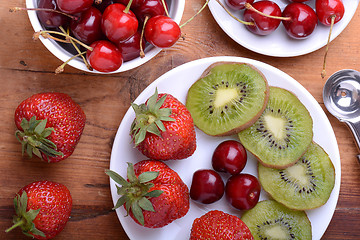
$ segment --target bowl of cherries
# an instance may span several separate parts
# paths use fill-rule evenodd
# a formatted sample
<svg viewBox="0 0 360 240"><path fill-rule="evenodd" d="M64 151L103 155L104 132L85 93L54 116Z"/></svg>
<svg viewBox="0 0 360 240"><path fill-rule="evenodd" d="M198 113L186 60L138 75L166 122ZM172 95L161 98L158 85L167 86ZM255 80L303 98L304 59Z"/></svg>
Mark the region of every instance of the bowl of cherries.
<svg viewBox="0 0 360 240"><path fill-rule="evenodd" d="M170 47L175 44L182 34L179 26L185 6L185 0L26 0L26 7L30 21L35 32L33 38L39 38L48 50L64 63L56 69L56 73L62 72L66 64L83 71L97 73L119 73L135 68L145 63L159 53L162 49ZM166 32L162 26L168 26Z"/></svg>

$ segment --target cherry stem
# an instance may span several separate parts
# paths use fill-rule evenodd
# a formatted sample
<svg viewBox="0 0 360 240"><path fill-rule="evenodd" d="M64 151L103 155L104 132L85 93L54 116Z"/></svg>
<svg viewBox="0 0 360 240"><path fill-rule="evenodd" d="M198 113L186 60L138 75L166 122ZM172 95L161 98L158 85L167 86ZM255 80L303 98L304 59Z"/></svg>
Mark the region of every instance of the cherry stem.
<svg viewBox="0 0 360 240"><path fill-rule="evenodd" d="M169 13L168 10L166 6L165 0L162 0L162 3L167 17L169 17Z"/></svg>
<svg viewBox="0 0 360 240"><path fill-rule="evenodd" d="M330 42L333 26L335 22L336 15L332 15L331 18L331 22L330 29L327 42L326 48L324 56L323 64L323 68L321 73L321 77L324 78L325 78L326 74L326 60L328 52Z"/></svg>
<svg viewBox="0 0 360 240"><path fill-rule="evenodd" d="M143 38L145 26L149 18L149 16L146 16L144 20L143 28L142 29L140 39L140 57L143 58L145 57L145 55L142 45Z"/></svg>
<svg viewBox="0 0 360 240"><path fill-rule="evenodd" d="M88 62L84 56L85 55L81 55L82 58L84 63L88 70L92 71L93 69ZM70 41L78 53L81 53L80 49L78 47L73 40L70 39ZM62 26L61 26L59 27L62 32L69 35L69 27L66 32Z"/></svg>
<svg viewBox="0 0 360 240"><path fill-rule="evenodd" d="M87 51L83 51L85 52L78 53L78 54L73 56L66 61L62 64L55 70L55 74L58 74L63 72L64 70L65 65L66 65L72 60L82 55L86 54Z"/></svg>
<svg viewBox="0 0 360 240"><path fill-rule="evenodd" d="M204 4L200 10L193 16L184 23L181 25L180 26L181 29L183 27L191 21L198 15L203 11L208 4L209 0L206 0L205 4Z"/></svg>
<svg viewBox="0 0 360 240"><path fill-rule="evenodd" d="M221 7L234 19L239 22L245 25L254 25L254 23L252 22L247 22L239 19L232 14L219 0L216 0Z"/></svg>
<svg viewBox="0 0 360 240"><path fill-rule="evenodd" d="M130 0L127 5L123 12L127 14L128 13L129 13L131 5L132 5L133 0Z"/></svg>
<svg viewBox="0 0 360 240"><path fill-rule="evenodd" d="M40 30L40 31L35 33L34 35L34 39L37 39L39 35L43 36L45 38L50 38L57 41L68 43L70 43L70 40L72 40L77 43L84 47L85 48L91 51L93 51L93 48L90 47L83 43L77 39L73 37L68 34L55 31L48 30L44 31L45 30ZM49 34L56 34L62 36L66 38L66 40L64 40L54 37L51 35Z"/></svg>
<svg viewBox="0 0 360 240"><path fill-rule="evenodd" d="M291 20L291 17L282 17L269 15L262 12L253 7L250 3L245 3L245 8L249 10L251 10L263 16L268 17L274 19L289 21Z"/></svg>
<svg viewBox="0 0 360 240"><path fill-rule="evenodd" d="M24 8L18 7L14 7L9 9L10 12L15 12L25 10L42 11L52 12L64 15L74 20L78 20L78 17L70 15L61 11L55 10L56 9L39 8Z"/></svg>

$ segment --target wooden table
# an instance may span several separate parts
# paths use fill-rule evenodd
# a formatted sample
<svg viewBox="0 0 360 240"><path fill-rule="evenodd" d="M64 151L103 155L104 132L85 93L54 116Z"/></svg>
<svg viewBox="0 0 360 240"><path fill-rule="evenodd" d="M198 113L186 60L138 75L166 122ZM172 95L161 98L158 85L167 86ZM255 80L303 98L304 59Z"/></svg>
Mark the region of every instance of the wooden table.
<svg viewBox="0 0 360 240"><path fill-rule="evenodd" d="M109 187L109 180L104 171L109 165L112 144L118 127L131 102L153 81L166 72L186 62L207 57L224 55L246 57L267 63L287 73L297 80L311 93L324 109L322 90L325 81L320 76L325 47L308 55L291 58L276 58L264 56L247 50L229 38L217 24L207 7L194 21L183 28L186 38L180 41L172 48L164 50L149 62L138 68L122 73L110 75L98 75L85 73L68 66L62 74L54 75L54 69L62 63L44 47L41 42L32 40L33 30L25 12L9 13L8 8L15 6L25 6L24 0L1 0L0 5L0 84L1 88L0 95L0 156L0 239L28 239L17 229L5 235L4 230L11 225L13 211L12 200L15 193L23 186L33 181L46 179L63 183L70 189L73 199L73 211L65 229L56 239L128 239L114 212ZM35 93L45 91L57 91L67 93L81 105L87 116L86 126L81 140L72 156L63 162L52 164L45 163L36 158L30 159L21 156L20 146L15 137L14 112L18 104L24 99ZM323 239L360 239L360 169L356 156L358 152L356 148L351 134L346 126L326 112L335 132L340 149L342 173L340 196L334 216L325 234ZM360 70L360 43L358 39L360 26L360 10L358 9L354 17L346 29L332 42L328 56L327 75L344 68ZM183 20L190 19L205 1L187 0Z"/></svg>

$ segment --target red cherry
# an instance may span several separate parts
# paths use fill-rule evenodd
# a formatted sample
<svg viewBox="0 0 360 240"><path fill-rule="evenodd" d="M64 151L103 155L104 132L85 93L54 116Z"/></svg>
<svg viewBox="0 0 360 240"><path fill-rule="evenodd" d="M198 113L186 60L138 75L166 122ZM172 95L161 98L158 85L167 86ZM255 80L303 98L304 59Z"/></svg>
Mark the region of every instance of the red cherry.
<svg viewBox="0 0 360 240"><path fill-rule="evenodd" d="M144 5L144 0L133 0L131 5L130 8L133 9L138 7L142 5L143 3ZM114 0L115 2L120 3L126 6L127 6L130 0Z"/></svg>
<svg viewBox="0 0 360 240"><path fill-rule="evenodd" d="M194 200L201 203L208 204L218 201L223 196L224 192L224 183L221 177L218 173L213 170L209 170L205 169L206 170L198 170L193 174L192 183L190 189L190 197Z"/></svg>
<svg viewBox="0 0 360 240"><path fill-rule="evenodd" d="M58 13L47 11L37 11L37 15L39 19L40 22L47 28L56 28L60 26L65 26L70 20L70 18L60 13ZM40 0L38 3L38 8L49 9L59 10L57 6L55 1L51 0Z"/></svg>
<svg viewBox="0 0 360 240"><path fill-rule="evenodd" d="M74 36L79 40L87 44L90 44L97 40L100 40L103 36L101 29L101 22L102 16L101 11L94 7L92 7L87 10L81 13L79 19L77 20L72 20L70 24L70 28Z"/></svg>
<svg viewBox="0 0 360 240"><path fill-rule="evenodd" d="M126 40L136 33L138 26L138 21L134 13L130 10L126 11L126 6L118 3L115 3L108 6L105 10L102 17L102 28L103 32L109 40L115 43L121 42Z"/></svg>
<svg viewBox="0 0 360 240"><path fill-rule="evenodd" d="M146 17L150 17L149 18L159 15L165 15L165 9L162 3L162 0L144 0L142 5L139 6L134 8L133 11L136 16L141 24L142 25L143 24Z"/></svg>
<svg viewBox="0 0 360 240"><path fill-rule="evenodd" d="M93 2L93 0L56 0L58 6L60 10L66 13L73 14L81 12L86 10L92 6Z"/></svg>
<svg viewBox="0 0 360 240"><path fill-rule="evenodd" d="M173 46L177 42L181 35L181 30L178 24L174 20L169 17L161 15L159 15L150 18L147 22L145 28L144 35L146 40L153 45L160 48L167 48Z"/></svg>
<svg viewBox="0 0 360 240"><path fill-rule="evenodd" d="M241 10L245 8L245 3L253 4L254 0L225 0L225 4L230 8L234 10Z"/></svg>
<svg viewBox="0 0 360 240"><path fill-rule="evenodd" d="M225 195L230 204L237 209L242 210L247 210L252 208L256 205L259 200L260 193L261 189L261 186L258 180L255 176L248 174L240 174L238 175L234 175L229 178L226 184L225 189Z"/></svg>
<svg viewBox="0 0 360 240"><path fill-rule="evenodd" d="M331 19L334 18L334 24L341 20L343 17L345 10L343 2L340 0L316 0L316 11L319 21L323 24L327 26L331 26Z"/></svg>
<svg viewBox="0 0 360 240"><path fill-rule="evenodd" d="M140 56L140 42L141 34L138 30L134 35L127 40L123 42L121 42L117 45L123 56L124 62L129 61L136 58ZM143 39L142 43L142 47L144 50L145 46L145 39Z"/></svg>
<svg viewBox="0 0 360 240"><path fill-rule="evenodd" d="M282 21L288 35L293 38L298 39L304 39L308 37L315 30L318 21L317 16L315 12L311 7L307 5L302 3L298 3L294 2L287 5L283 11L282 17L288 17L292 20L284 20Z"/></svg>
<svg viewBox="0 0 360 240"><path fill-rule="evenodd" d="M247 29L252 32L259 35L268 35L276 30L280 24L282 20L264 16L250 9L246 9L244 12L244 21L254 23L254 25L246 25ZM265 14L277 17L281 17L281 10L279 6L275 2L269 1L258 1L253 4L252 7Z"/></svg>
<svg viewBox="0 0 360 240"><path fill-rule="evenodd" d="M244 168L246 164L247 160L247 153L245 149L241 143L237 141L233 140L228 140L219 144L216 148L213 154L212 159L212 165L215 170L221 172L227 172L233 175L239 174Z"/></svg>
<svg viewBox="0 0 360 240"><path fill-rule="evenodd" d="M291 0L289 1L296 2L306 2L310 0Z"/></svg>
<svg viewBox="0 0 360 240"><path fill-rule="evenodd" d="M111 72L116 70L119 69L123 62L123 58L121 53L119 49L112 43L108 41L104 40L100 40L95 42L90 45L93 49L93 51L88 50L86 56L87 59L90 65L96 70L102 72Z"/></svg>

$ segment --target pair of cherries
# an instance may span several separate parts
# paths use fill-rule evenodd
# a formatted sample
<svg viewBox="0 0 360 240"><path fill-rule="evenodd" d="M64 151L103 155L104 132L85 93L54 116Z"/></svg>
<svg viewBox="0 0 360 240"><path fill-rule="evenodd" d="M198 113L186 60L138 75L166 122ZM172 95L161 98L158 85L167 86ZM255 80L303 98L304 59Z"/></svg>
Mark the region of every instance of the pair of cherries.
<svg viewBox="0 0 360 240"><path fill-rule="evenodd" d="M172 19L167 16L167 6L164 0L104 0L100 1L88 0L40 0L38 4L38 8L45 9L51 9L59 11L63 14L53 11L38 11L38 16L41 23L47 28L56 28L62 26L68 26L73 36L80 41L88 45L90 45L86 54L88 62L92 68L102 72L111 72L119 69L124 61L129 61L139 56L145 47L146 42L160 48L167 48L172 46L180 38L181 32L179 25ZM143 28L143 38L141 37Z"/></svg>
<svg viewBox="0 0 360 240"><path fill-rule="evenodd" d="M233 10L238 10L245 9L243 15L245 22L250 23L246 25L247 29L252 32L259 35L267 35L275 31L282 22L288 35L293 38L298 39L303 39L308 37L315 29L318 23L318 19L324 25L329 26L336 23L341 20L344 14L344 6L341 0L316 0L315 5L315 10L305 3L310 0L292 0L282 12L280 8L274 1L260 1L254 2L254 0L225 0L226 5Z"/></svg>

